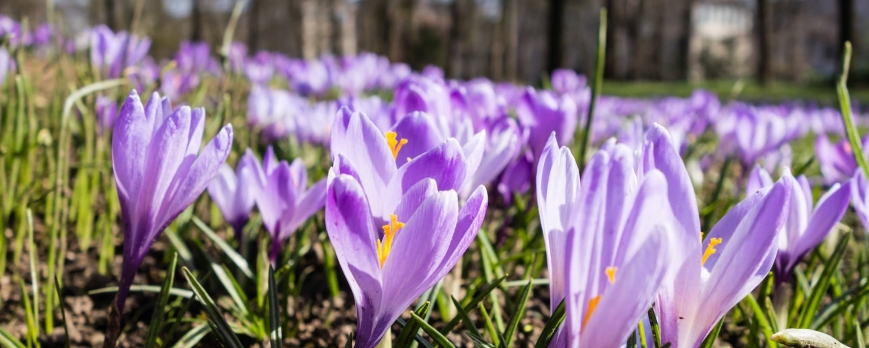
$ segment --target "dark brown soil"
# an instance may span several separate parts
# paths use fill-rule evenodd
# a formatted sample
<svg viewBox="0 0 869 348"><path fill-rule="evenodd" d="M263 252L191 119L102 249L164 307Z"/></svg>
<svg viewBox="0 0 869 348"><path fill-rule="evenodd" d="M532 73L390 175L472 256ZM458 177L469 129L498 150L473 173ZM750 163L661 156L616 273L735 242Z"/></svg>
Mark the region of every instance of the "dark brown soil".
<svg viewBox="0 0 869 348"><path fill-rule="evenodd" d="M109 310L115 294L88 295L88 291L116 285L122 260L120 245L116 246L116 254L112 263L112 275L102 275L97 272L98 253L92 247L88 253L79 252L72 233L63 271L62 303L66 312L71 347L101 347L104 342ZM341 282L340 296L334 299L330 297L326 279L320 268L307 277L298 298L288 300L284 316L293 322L288 323L292 329L284 333L286 347L344 347L349 335L355 331L356 314L352 296L342 274L337 275ZM142 347L157 294L132 292L125 307L122 332L118 342L118 347ZM0 321L5 329L24 342L27 329L21 291L18 278L7 273L0 278ZM518 330L514 347L532 347L548 318L548 289L544 286L537 286L531 298ZM169 248L165 237L161 237L153 247L136 276L134 284L161 285L167 268L165 252ZM55 329L49 334L40 331L40 340L43 347L65 347L66 342L60 310L54 310ZM30 295L30 268L26 260L28 251L25 245L24 261L7 260L9 268L20 274ZM459 347L473 347L473 341L464 333L466 329L461 324L447 337ZM195 303L186 314L186 318L205 318L202 308ZM213 336L206 336L198 346L214 347L220 345ZM245 336L239 336L247 347L261 347L265 344ZM182 325L168 340L175 343L190 327ZM439 313L435 310L430 321L437 328L442 328L445 323L439 318ZM180 272L176 276L175 288L189 288ZM480 331L485 332L477 310L471 313ZM46 272L43 259L39 270L42 278ZM504 313L504 322L509 321L513 313ZM395 324L392 334L397 335L401 329ZM318 267L315 260L310 260L311 266ZM40 250L40 256L44 257L45 251ZM42 293L45 284L39 284ZM406 312L403 317L406 321L409 316ZM44 302L39 305L44 310Z"/></svg>

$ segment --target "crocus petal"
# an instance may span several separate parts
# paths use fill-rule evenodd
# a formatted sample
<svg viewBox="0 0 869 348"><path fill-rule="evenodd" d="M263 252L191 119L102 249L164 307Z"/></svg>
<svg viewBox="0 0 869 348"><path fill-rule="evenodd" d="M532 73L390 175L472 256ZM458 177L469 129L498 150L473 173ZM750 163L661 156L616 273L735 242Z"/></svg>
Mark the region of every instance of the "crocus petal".
<svg viewBox="0 0 869 348"><path fill-rule="evenodd" d="M336 116L332 127L331 140L331 151L333 158L337 154L341 154L352 161L360 176L360 182L372 203L372 210L375 216L384 216L388 210L382 204L380 196L384 194L389 180L396 174L396 167L390 150L387 144L385 137L379 130L363 113L353 112L343 106Z"/></svg>
<svg viewBox="0 0 869 348"><path fill-rule="evenodd" d="M389 197L382 202L384 212L390 212L394 210L402 193L422 179L431 178L435 180L440 191L461 189L466 173L464 155L460 146L455 139L450 138L442 144L415 158L399 169L388 185L384 197ZM385 220L389 216L379 215ZM431 168L439 168L434 173Z"/></svg>
<svg viewBox="0 0 869 348"><path fill-rule="evenodd" d="M474 240L483 222L488 206L488 195L485 186L479 186L467 199L465 204L458 213L458 218L456 226L447 248L447 253L442 260L436 269L440 270L434 275L434 279L441 279L452 269Z"/></svg>
<svg viewBox="0 0 869 348"><path fill-rule="evenodd" d="M625 342L640 320L644 317L655 298L654 295L663 280L666 248L664 235L669 232L659 225L654 228L655 232L650 234L642 242L644 248L640 249L618 269L614 283L603 293L594 313L589 318L587 326L583 329L580 342L570 345L576 347L619 347Z"/></svg>
<svg viewBox="0 0 869 348"><path fill-rule="evenodd" d="M758 191L765 187L772 185L773 181L769 173L764 169L758 165L755 166L749 175L746 185L746 192L750 194L751 193Z"/></svg>
<svg viewBox="0 0 869 348"><path fill-rule="evenodd" d="M171 220L186 207L190 205L202 192L213 177L221 164L224 163L230 152L232 147L233 131L231 124L227 124L221 130L203 149L190 167L185 179L181 183L172 198L173 202L169 215L174 215L167 219ZM165 225L171 221L164 221Z"/></svg>
<svg viewBox="0 0 869 348"><path fill-rule="evenodd" d="M376 241L375 228L363 189L356 179L347 175L337 175L332 170L328 178L325 215L329 238L334 248L340 265L353 293L357 308L357 345L363 347L373 347L378 341L380 337L373 337L375 318L382 299L381 272L376 251Z"/></svg>
<svg viewBox="0 0 869 348"><path fill-rule="evenodd" d="M398 139L406 139L407 143L403 145L395 159L397 166L401 166L407 163L409 159L413 159L440 144L445 140L437 130L437 126L432 119L427 113L417 111L402 117L392 129L397 135Z"/></svg>
<svg viewBox="0 0 869 348"><path fill-rule="evenodd" d="M550 306L555 309L564 297L565 264L567 243L565 234L572 227L573 219L572 215L578 205L577 200L580 187L580 177L576 163L568 148L559 148L554 133L550 137L543 151L537 170L537 196L540 219L547 251L547 261L550 278Z"/></svg>
<svg viewBox="0 0 869 348"><path fill-rule="evenodd" d="M326 179L321 179L321 180L310 186L298 202L293 216L292 231L296 230L303 222L312 216L323 207L325 203L326 185Z"/></svg>
<svg viewBox="0 0 869 348"><path fill-rule="evenodd" d="M129 221L129 215L135 208L134 200L138 195L139 189L144 173L146 155L150 142L154 118L146 115L142 104L135 90L130 93L121 109L119 118L115 125L112 140L112 159L115 178L123 214L127 216L124 220Z"/></svg>
<svg viewBox="0 0 869 348"><path fill-rule="evenodd" d="M731 223L718 228L718 224L710 233L708 238L722 238L722 244L718 247L720 251L709 258L704 266L711 269L708 280L700 290L704 305L698 309L698 313L694 317L692 332L696 335L693 340L693 345L699 344L719 319L762 281L772 266L776 250L776 238L785 221L790 202L790 181L783 180L773 186L760 202L746 213L734 230ZM716 260L711 259L717 255Z"/></svg>
<svg viewBox="0 0 869 348"><path fill-rule="evenodd" d="M792 263L796 264L800 258L823 241L836 224L841 220L847 210L851 194L851 187L847 183L843 185L836 184L823 196L821 197L804 233L792 252L793 256Z"/></svg>

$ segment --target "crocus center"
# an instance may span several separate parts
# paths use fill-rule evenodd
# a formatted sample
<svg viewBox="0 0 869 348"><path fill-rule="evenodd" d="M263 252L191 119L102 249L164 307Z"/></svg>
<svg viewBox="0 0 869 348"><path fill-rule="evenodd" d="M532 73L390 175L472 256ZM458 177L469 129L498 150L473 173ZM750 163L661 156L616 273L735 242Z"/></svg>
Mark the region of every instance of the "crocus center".
<svg viewBox="0 0 869 348"><path fill-rule="evenodd" d="M701 265L704 265L708 258L716 252L715 246L716 246L722 243L722 238L711 238L709 244L705 250L701 260Z"/></svg>
<svg viewBox="0 0 869 348"><path fill-rule="evenodd" d="M384 234L383 240L377 239L377 251L380 268L382 269L385 262L389 255L394 238L397 231L405 226L405 224L397 220L397 216L393 214L390 214L390 222L383 226Z"/></svg>
<svg viewBox="0 0 869 348"><path fill-rule="evenodd" d="M589 300L588 307L586 314L583 319L582 324L582 328L584 329L590 318L596 309L598 304L601 299L601 295L598 295ZM619 268L612 266L605 268L605 273L610 284L614 284L616 279L616 272Z"/></svg>
<svg viewBox="0 0 869 348"><path fill-rule="evenodd" d="M398 154L400 150L408 141L407 139L403 139L397 140L397 133L393 131L385 132L385 136L387 140L388 145L391 151L393 158L396 159Z"/></svg>

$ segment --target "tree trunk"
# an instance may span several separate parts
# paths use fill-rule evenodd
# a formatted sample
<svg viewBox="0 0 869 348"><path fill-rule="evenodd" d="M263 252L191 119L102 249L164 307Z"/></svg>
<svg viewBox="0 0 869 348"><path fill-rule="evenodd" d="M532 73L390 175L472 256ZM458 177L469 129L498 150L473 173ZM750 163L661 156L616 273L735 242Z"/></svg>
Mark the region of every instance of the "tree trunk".
<svg viewBox="0 0 869 348"><path fill-rule="evenodd" d="M104 0L105 19L105 23L109 28L113 30L113 31L117 29L115 25L115 13L114 0Z"/></svg>
<svg viewBox="0 0 869 348"><path fill-rule="evenodd" d="M192 0L192 13L191 24L192 28L191 33L191 41L201 41L201 21L200 4L200 0Z"/></svg>
<svg viewBox="0 0 869 348"><path fill-rule="evenodd" d="M773 76L771 57L772 41L772 12L770 0L758 0L758 34L760 50L759 51L759 57L758 78L764 85L768 85L772 82Z"/></svg>
<svg viewBox="0 0 869 348"><path fill-rule="evenodd" d="M518 0L504 0L504 6L505 10L503 14L505 23L504 46L505 50L504 59L504 76L507 80L514 81L517 79L518 71L519 21L518 12L520 4Z"/></svg>
<svg viewBox="0 0 869 348"><path fill-rule="evenodd" d="M261 0L250 0L249 6L248 21L248 38L247 43L251 54L257 51L259 42L258 43L259 35L259 9Z"/></svg>
<svg viewBox="0 0 869 348"><path fill-rule="evenodd" d="M842 56L844 47L844 43L850 41L854 46L855 44L853 34L853 27L854 11L853 0L839 0L839 12L840 16L839 25L840 47L838 48L839 54L839 65L842 65Z"/></svg>
<svg viewBox="0 0 869 348"><path fill-rule="evenodd" d="M548 41L547 69L550 74L556 69L561 67L563 52L562 42L563 32L563 24L565 4L565 0L550 0L549 26Z"/></svg>

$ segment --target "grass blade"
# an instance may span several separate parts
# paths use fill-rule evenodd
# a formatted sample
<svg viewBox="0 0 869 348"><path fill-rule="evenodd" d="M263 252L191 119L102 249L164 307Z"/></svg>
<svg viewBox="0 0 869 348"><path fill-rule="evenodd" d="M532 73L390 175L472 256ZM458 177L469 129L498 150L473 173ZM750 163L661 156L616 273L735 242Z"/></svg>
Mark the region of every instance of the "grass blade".
<svg viewBox="0 0 869 348"><path fill-rule="evenodd" d="M198 344L211 330L210 326L206 324L202 324L191 328L174 346L173 344L173 348L192 348Z"/></svg>
<svg viewBox="0 0 869 348"><path fill-rule="evenodd" d="M459 316L464 323L465 328L471 333L482 338L482 336L474 324L469 315L455 298L451 296L451 298Z"/></svg>
<svg viewBox="0 0 869 348"><path fill-rule="evenodd" d="M277 288L273 266L269 266L268 293L269 323L269 336L271 344L271 348L281 348L282 345L281 316L280 306L277 293Z"/></svg>
<svg viewBox="0 0 869 348"><path fill-rule="evenodd" d="M254 275L246 259L243 257L227 243L222 239L202 221L194 215L191 220L220 250L224 252L227 256L245 276L252 280L254 279Z"/></svg>
<svg viewBox="0 0 869 348"><path fill-rule="evenodd" d="M210 324L217 337L226 348L242 348L243 346L223 316L220 310L208 294L189 269L183 266L182 272L199 300L204 306Z"/></svg>
<svg viewBox="0 0 869 348"><path fill-rule="evenodd" d="M61 289L59 281L56 276L55 281L55 289L57 293L57 297L59 301L59 306L61 310L63 325L65 341L65 347L68 348L70 347L69 333L66 315L65 312L65 308L63 304L61 293Z"/></svg>
<svg viewBox="0 0 869 348"><path fill-rule="evenodd" d="M813 330L819 330L828 324L852 306L862 301L869 296L869 281L866 281L860 288L848 292L830 302L812 322L809 328Z"/></svg>
<svg viewBox="0 0 869 348"><path fill-rule="evenodd" d="M648 317L650 324L651 332L653 340L653 346L656 348L660 348L662 347L660 326L658 322L653 308L648 309Z"/></svg>
<svg viewBox="0 0 869 348"><path fill-rule="evenodd" d="M724 322L724 318L722 318L716 325L710 333L704 340L700 346L700 348L713 348L716 340L720 332ZM666 347L670 345L670 342L663 346Z"/></svg>
<svg viewBox="0 0 869 348"><path fill-rule="evenodd" d="M466 312L469 312L477 308L480 302L484 299L493 291L500 286L502 282L506 279L506 275L493 282L485 289L481 292L476 295L466 304L463 307ZM458 324L461 318L455 316L445 327L442 331L442 334L446 334L453 330Z"/></svg>
<svg viewBox="0 0 869 348"><path fill-rule="evenodd" d="M765 314L753 296L750 294L742 300L749 305L756 321L764 335L768 347L773 348L777 347L776 343L771 340L771 336L773 335L773 331L770 325L770 323Z"/></svg>
<svg viewBox="0 0 869 348"><path fill-rule="evenodd" d="M174 281L178 258L178 253L173 253L173 257L167 270L166 276L159 295L157 299L157 304L153 312L151 321L145 341L145 348L149 348L156 347L158 336L164 323L165 310Z"/></svg>
<svg viewBox="0 0 869 348"><path fill-rule="evenodd" d="M442 334L425 321L424 319L413 312L411 312L411 317L436 343L442 347L449 348L455 348L455 346Z"/></svg>
<svg viewBox="0 0 869 348"><path fill-rule="evenodd" d="M10 333L4 329L0 327L0 343L3 347L14 348L26 348L27 346L21 342Z"/></svg>
<svg viewBox="0 0 869 348"><path fill-rule="evenodd" d="M824 268L816 284L813 285L807 301L800 315L800 320L797 326L799 328L806 328L810 327L812 320L815 316L822 300L829 286L833 276L841 261L851 238L851 234L844 234L841 238L830 258L824 264Z"/></svg>
<svg viewBox="0 0 869 348"><path fill-rule="evenodd" d="M564 320L565 316L565 304L563 299L547 322L539 338L535 345L535 348L544 348L548 347L558 328Z"/></svg>
<svg viewBox="0 0 869 348"><path fill-rule="evenodd" d="M414 320L403 327L399 335L395 341L395 346L400 347L409 347L414 338L417 334L419 330L419 326ZM424 318L428 315L431 304L429 301L424 301L421 305L415 312L420 317Z"/></svg>
<svg viewBox="0 0 869 348"><path fill-rule="evenodd" d="M506 339L506 346L511 348L516 329L525 313L525 308L530 295L533 284L530 278L525 286L520 293L519 301L513 311L513 315L504 335Z"/></svg>
<svg viewBox="0 0 869 348"><path fill-rule="evenodd" d="M601 8L599 16L600 16L597 51L597 56L595 68L594 82L594 86L592 90L592 94L586 118L586 122L582 140L581 149L578 154L577 162L579 165L579 172L582 173L585 165L585 156L591 140L591 130L596 102L602 90L603 79L606 51L607 23L607 8Z"/></svg>

